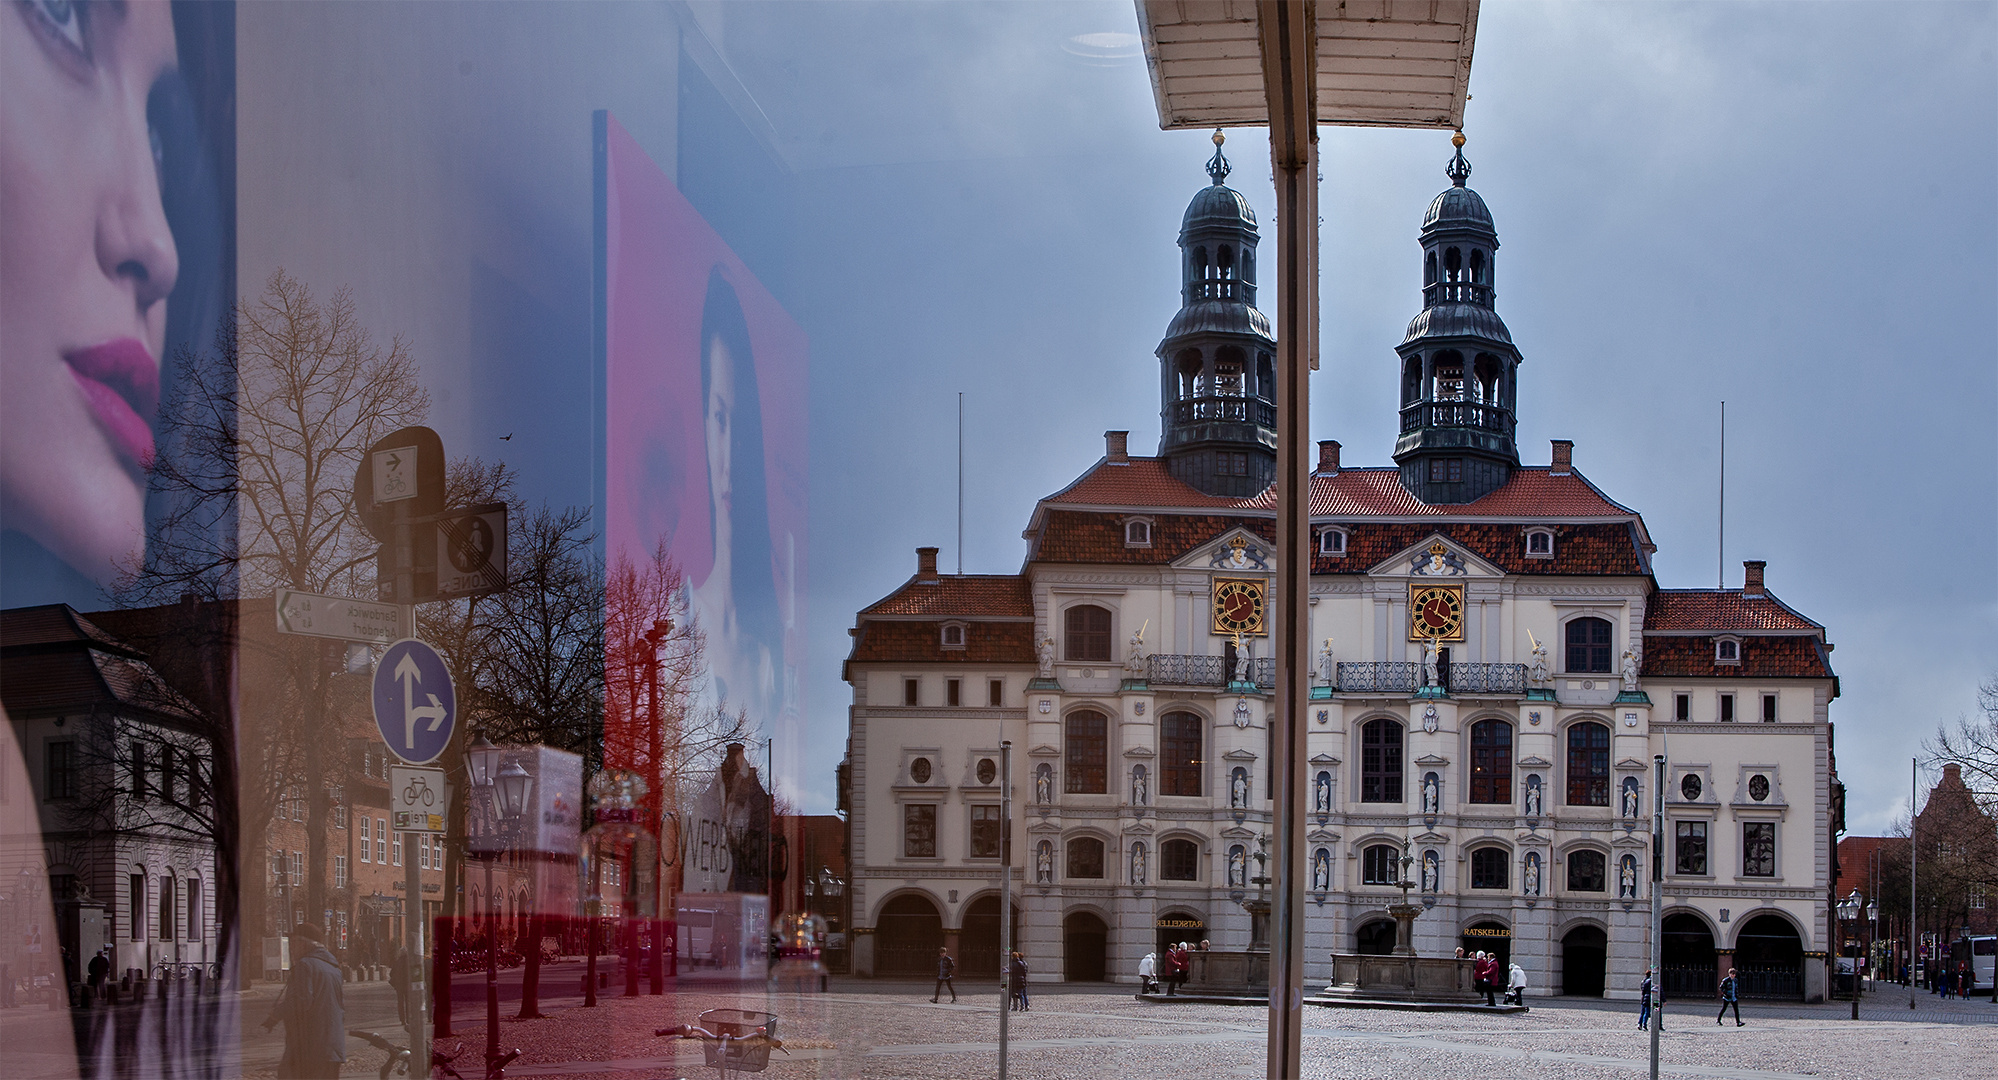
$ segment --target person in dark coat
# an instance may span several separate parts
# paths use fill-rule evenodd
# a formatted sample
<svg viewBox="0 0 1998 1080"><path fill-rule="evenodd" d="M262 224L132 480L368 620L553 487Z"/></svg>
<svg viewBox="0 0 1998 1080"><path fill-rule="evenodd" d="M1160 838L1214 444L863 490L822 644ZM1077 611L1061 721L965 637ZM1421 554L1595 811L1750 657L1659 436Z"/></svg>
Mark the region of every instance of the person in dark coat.
<svg viewBox="0 0 1998 1080"><path fill-rule="evenodd" d="M341 967L323 943L323 932L313 924L299 924L291 930L296 945L303 948L303 955L294 955L284 991L262 1025L266 1031L283 1021L285 1049L277 1074L286 1080L337 1080L345 1057L344 1004Z"/></svg>
<svg viewBox="0 0 1998 1080"><path fill-rule="evenodd" d="M1652 969L1646 968L1640 987L1641 1002L1639 1018L1637 1024L1638 1030L1647 1030L1653 1006L1654 978L1654 973Z"/></svg>
<svg viewBox="0 0 1998 1080"><path fill-rule="evenodd" d="M1014 1011L1029 1011L1029 1002L1027 985L1028 969L1022 953L1016 949L1011 954L1008 966L1008 982L1011 995L1012 1007Z"/></svg>
<svg viewBox="0 0 1998 1080"><path fill-rule="evenodd" d="M87 966L88 999L93 1003L102 996L104 984L110 970L110 963L104 951L100 950L92 957Z"/></svg>
<svg viewBox="0 0 1998 1080"><path fill-rule="evenodd" d="M1721 981L1719 991L1721 1004L1716 1023L1720 1025L1729 1008L1733 1007L1736 1026L1744 1026L1740 1016L1738 1000L1738 982L1735 968L1729 968L1726 977Z"/></svg>
<svg viewBox="0 0 1998 1080"><path fill-rule="evenodd" d="M1499 988L1498 965L1494 955L1479 951L1474 968L1474 977L1477 988L1483 991L1486 997L1487 1007L1495 1007L1497 994Z"/></svg>
<svg viewBox="0 0 1998 1080"><path fill-rule="evenodd" d="M1168 951L1166 958L1166 996L1175 996L1179 987L1185 983L1190 967L1190 959L1184 942L1174 944Z"/></svg>
<svg viewBox="0 0 1998 1080"><path fill-rule="evenodd" d="M396 994L399 1022L406 1026L408 1022L408 993L411 981L410 976L410 961L406 947L399 946L389 968L389 981Z"/></svg>
<svg viewBox="0 0 1998 1080"><path fill-rule="evenodd" d="M932 1002L937 1003L944 988L949 987L952 1003L956 1003L957 997L954 986L955 961L949 954L947 948L940 948L937 964L937 982L933 991Z"/></svg>

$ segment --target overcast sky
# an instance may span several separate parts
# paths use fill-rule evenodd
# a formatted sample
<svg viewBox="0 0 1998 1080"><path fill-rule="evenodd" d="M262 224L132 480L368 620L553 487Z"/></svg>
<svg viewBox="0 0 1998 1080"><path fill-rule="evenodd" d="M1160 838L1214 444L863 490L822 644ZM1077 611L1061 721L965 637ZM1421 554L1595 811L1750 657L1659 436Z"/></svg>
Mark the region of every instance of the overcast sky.
<svg viewBox="0 0 1998 1080"><path fill-rule="evenodd" d="M1979 4L1586 5L1486 4L1478 29L1465 148L1500 233L1497 304L1522 352L1518 443L1527 464L1546 462L1549 438L1575 439L1578 468L1648 523L1661 587L1716 584L1719 404L1729 403L1725 584L1739 586L1741 559L1767 559L1771 591L1827 628L1843 690L1832 711L1854 833L1880 832L1907 809L1909 760L1933 726L1974 709L1977 680L1998 673L1998 322L1995 318L1998 6ZM1133 451L1150 452L1158 439L1155 345L1177 304L1175 230L1211 147L1206 132L1160 132L1142 59L1091 56L1076 35L1136 33L1130 3L1048 5L695 5L766 117L801 187L788 304L812 338L812 643L808 753L777 771L808 808L827 809L851 691L838 677L854 611L896 587L913 571L913 547L937 543L955 568L955 394L967 395L964 570L1016 572L1032 505L1100 457L1104 429L1130 428ZM1419 304L1417 229L1450 152L1447 133L1327 128L1323 137L1323 368L1313 383L1313 437L1341 440L1347 464L1388 464L1395 430L1394 347ZM1273 202L1265 137L1231 131L1232 180L1269 223Z"/></svg>

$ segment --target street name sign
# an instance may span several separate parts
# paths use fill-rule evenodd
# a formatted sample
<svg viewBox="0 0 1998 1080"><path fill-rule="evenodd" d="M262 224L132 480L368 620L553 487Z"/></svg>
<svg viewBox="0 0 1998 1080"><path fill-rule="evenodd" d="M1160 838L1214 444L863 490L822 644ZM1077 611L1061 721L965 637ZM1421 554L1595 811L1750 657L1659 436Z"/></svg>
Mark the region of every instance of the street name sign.
<svg viewBox="0 0 1998 1080"><path fill-rule="evenodd" d="M390 645L376 665L372 686L372 705L377 725L387 747L407 764L422 765L435 760L449 744L455 724L456 700L448 667L438 651L420 640L405 638Z"/></svg>
<svg viewBox="0 0 1998 1080"><path fill-rule="evenodd" d="M398 832L445 833L447 794L445 769L396 765L390 767L389 790L393 828Z"/></svg>
<svg viewBox="0 0 1998 1080"><path fill-rule="evenodd" d="M387 644L396 641L401 635L401 610L398 605L314 594L293 590L279 589L274 596L279 632L351 641Z"/></svg>
<svg viewBox="0 0 1998 1080"><path fill-rule="evenodd" d="M489 594L506 590L507 581L507 508L502 502L446 511L436 521L436 600Z"/></svg>

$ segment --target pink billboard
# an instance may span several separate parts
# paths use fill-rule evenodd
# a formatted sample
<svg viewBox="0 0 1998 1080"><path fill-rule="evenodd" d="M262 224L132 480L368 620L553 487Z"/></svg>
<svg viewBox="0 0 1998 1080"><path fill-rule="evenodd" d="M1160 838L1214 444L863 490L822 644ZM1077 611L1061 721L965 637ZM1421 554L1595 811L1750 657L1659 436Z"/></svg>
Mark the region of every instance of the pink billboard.
<svg viewBox="0 0 1998 1080"><path fill-rule="evenodd" d="M614 117L598 117L602 334L606 427L604 496L607 558L615 578L619 565L647 565L662 550L683 579L674 594L673 619L691 617L704 638L706 678L698 690L699 706L743 713L756 737L769 737L798 717L806 556L807 338L793 320ZM606 765L619 766L622 740L613 727L606 730Z"/></svg>

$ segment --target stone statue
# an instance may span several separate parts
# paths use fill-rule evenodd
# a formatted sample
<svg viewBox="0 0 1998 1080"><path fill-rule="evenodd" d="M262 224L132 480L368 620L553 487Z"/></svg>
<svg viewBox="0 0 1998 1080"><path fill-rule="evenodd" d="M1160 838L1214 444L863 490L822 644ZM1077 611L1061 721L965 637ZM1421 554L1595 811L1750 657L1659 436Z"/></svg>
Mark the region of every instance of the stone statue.
<svg viewBox="0 0 1998 1080"><path fill-rule="evenodd" d="M1240 767L1233 769L1230 792L1231 808L1246 808L1248 804L1249 791L1246 770Z"/></svg>
<svg viewBox="0 0 1998 1080"><path fill-rule="evenodd" d="M1336 686L1336 665L1333 644L1333 638L1327 637L1324 641L1318 660L1318 673L1321 685L1328 687Z"/></svg>
<svg viewBox="0 0 1998 1080"><path fill-rule="evenodd" d="M1316 853L1313 862L1313 887L1315 891L1325 892L1330 890L1331 870L1329 852L1323 848L1319 848Z"/></svg>
<svg viewBox="0 0 1998 1080"><path fill-rule="evenodd" d="M1639 685L1639 666L1633 650L1627 649L1622 653L1621 666L1622 689L1626 693L1636 693Z"/></svg>
<svg viewBox="0 0 1998 1080"><path fill-rule="evenodd" d="M1245 849L1239 845L1231 847L1228 856L1228 868L1227 875L1228 885L1232 887L1244 887L1246 883L1246 860Z"/></svg>
<svg viewBox="0 0 1998 1080"><path fill-rule="evenodd" d="M1440 863L1439 854L1433 849L1425 850L1422 861L1421 884L1424 893L1435 894L1440 890Z"/></svg>
<svg viewBox="0 0 1998 1080"><path fill-rule="evenodd" d="M1044 806L1052 804L1052 767L1046 763L1042 763L1035 768L1035 791L1037 804Z"/></svg>
<svg viewBox="0 0 1998 1080"><path fill-rule="evenodd" d="M1038 883L1045 884L1053 883L1053 851L1051 842L1044 840L1039 844L1036 859L1036 879Z"/></svg>
<svg viewBox="0 0 1998 1080"><path fill-rule="evenodd" d="M1131 883L1135 886L1144 886L1147 882L1147 855L1145 845L1141 842L1133 845L1131 861Z"/></svg>
<svg viewBox="0 0 1998 1080"><path fill-rule="evenodd" d="M1541 816L1542 808L1542 786L1540 778L1536 773L1528 776L1525 788L1524 807L1525 815L1529 818L1537 818Z"/></svg>
<svg viewBox="0 0 1998 1080"><path fill-rule="evenodd" d="M1143 679L1147 673L1147 665L1143 650L1145 629L1148 625L1148 621L1130 638L1130 651L1125 664L1127 674L1134 679Z"/></svg>
<svg viewBox="0 0 1998 1080"><path fill-rule="evenodd" d="M1132 805L1140 807L1148 805L1148 780L1147 771L1144 765L1138 764L1133 767L1132 776Z"/></svg>
<svg viewBox="0 0 1998 1080"><path fill-rule="evenodd" d="M1551 676L1548 662L1548 652L1546 644L1540 643L1529 630L1529 639L1532 644L1531 652L1533 659L1529 672L1529 681L1535 689L1545 689Z"/></svg>
<svg viewBox="0 0 1998 1080"><path fill-rule="evenodd" d="M1440 783L1436 773L1430 772L1425 775L1421 791L1421 800L1422 812L1426 815L1433 815L1440 812Z"/></svg>
<svg viewBox="0 0 1998 1080"><path fill-rule="evenodd" d="M1640 805L1639 781L1634 777L1627 777L1623 785L1622 798L1623 816L1627 819L1634 819L1638 817Z"/></svg>
<svg viewBox="0 0 1998 1080"><path fill-rule="evenodd" d="M1231 683L1247 682L1251 679L1252 663L1252 643L1245 642L1238 633L1234 638L1235 647L1232 668L1229 674Z"/></svg>
<svg viewBox="0 0 1998 1080"><path fill-rule="evenodd" d="M1634 855L1626 854L1621 858L1619 873L1619 894L1621 899L1635 899L1637 895L1637 863Z"/></svg>
<svg viewBox="0 0 1998 1080"><path fill-rule="evenodd" d="M1432 637L1423 643L1422 665L1423 669L1424 687L1434 687L1438 685L1439 640Z"/></svg>
<svg viewBox="0 0 1998 1080"><path fill-rule="evenodd" d="M1037 645L1038 669L1038 677L1044 679L1052 678L1054 673L1055 655L1055 640L1050 636L1043 638Z"/></svg>
<svg viewBox="0 0 1998 1080"><path fill-rule="evenodd" d="M1526 857L1522 883L1523 887L1523 895L1530 897L1540 896L1541 876L1540 858L1538 852L1529 852Z"/></svg>
<svg viewBox="0 0 1998 1080"><path fill-rule="evenodd" d="M1323 814L1330 813L1332 800L1331 783L1331 777L1329 772L1322 771L1317 774L1314 785L1314 811Z"/></svg>

